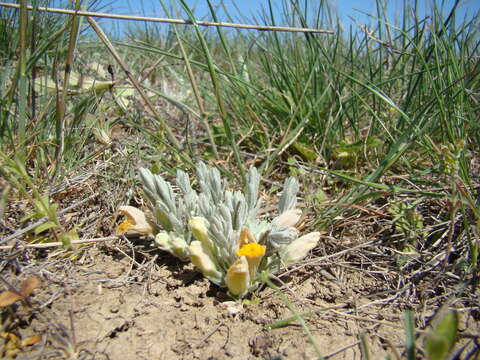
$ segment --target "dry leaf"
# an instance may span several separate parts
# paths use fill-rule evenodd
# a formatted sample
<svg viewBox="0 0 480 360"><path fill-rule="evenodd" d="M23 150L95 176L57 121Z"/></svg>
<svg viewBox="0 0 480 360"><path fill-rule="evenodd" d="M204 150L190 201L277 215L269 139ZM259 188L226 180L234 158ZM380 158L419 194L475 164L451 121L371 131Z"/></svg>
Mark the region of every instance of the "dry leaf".
<svg viewBox="0 0 480 360"><path fill-rule="evenodd" d="M22 295L12 291L5 291L1 293L0 294L0 307L5 307L10 305L23 298L23 296Z"/></svg>
<svg viewBox="0 0 480 360"><path fill-rule="evenodd" d="M0 294L0 307L5 307L10 305L21 299L25 298L28 296L39 286L40 282L37 278L33 276L28 278L22 282L20 292L10 291L5 291Z"/></svg>
<svg viewBox="0 0 480 360"><path fill-rule="evenodd" d="M21 341L21 347L31 346L36 344L37 343L41 340L41 336L40 335L36 335L27 338Z"/></svg>
<svg viewBox="0 0 480 360"><path fill-rule="evenodd" d="M20 292L23 296L23 297L27 297L29 295L39 286L40 282L36 277L33 276L28 278L22 282Z"/></svg>

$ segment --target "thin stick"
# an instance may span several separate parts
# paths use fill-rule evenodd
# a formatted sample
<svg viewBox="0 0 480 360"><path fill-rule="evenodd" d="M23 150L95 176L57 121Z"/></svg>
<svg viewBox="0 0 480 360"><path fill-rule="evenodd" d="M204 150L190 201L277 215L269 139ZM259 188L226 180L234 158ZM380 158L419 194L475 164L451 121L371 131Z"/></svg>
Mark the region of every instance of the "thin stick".
<svg viewBox="0 0 480 360"><path fill-rule="evenodd" d="M63 159L65 144L65 116L67 105L67 95L71 76L74 54L76 47L78 36L79 22L80 18L73 16L71 18L71 26L64 73L63 86L62 90L58 92L58 80L55 84L57 88L56 111L56 156L54 178L58 175L63 165L62 159ZM78 9L80 9L81 4L79 0L75 0L74 6ZM31 97L35 97L33 93Z"/></svg>
<svg viewBox="0 0 480 360"><path fill-rule="evenodd" d="M114 19L137 21L145 21L162 23L166 23L186 25L194 25L191 21L179 19L175 19L151 17L113 14L85 11L77 11L65 9L43 7L39 7L35 10L45 12L83 16ZM269 26L245 24L240 24L224 22L196 21L196 24L202 26L214 26L264 31L297 32L310 33L333 34L333 30L306 28L285 27L279 26ZM0 6L14 8L19 8L19 4L6 3L0 2ZM28 6L27 9L32 10L32 6Z"/></svg>
<svg viewBox="0 0 480 360"><path fill-rule="evenodd" d="M338 354L356 346L360 344L360 341L357 341L357 342L344 346L338 349L331 353L324 356L324 358L325 360L330 358Z"/></svg>
<svg viewBox="0 0 480 360"><path fill-rule="evenodd" d="M56 247L65 245L61 242L49 242L51 243L36 244L16 245L0 246L0 250L20 249L25 249L29 248L40 249ZM76 240L72 240L71 243L76 245L80 244L91 243L102 242L119 239L119 236L111 236L107 237L95 238L88 239Z"/></svg>

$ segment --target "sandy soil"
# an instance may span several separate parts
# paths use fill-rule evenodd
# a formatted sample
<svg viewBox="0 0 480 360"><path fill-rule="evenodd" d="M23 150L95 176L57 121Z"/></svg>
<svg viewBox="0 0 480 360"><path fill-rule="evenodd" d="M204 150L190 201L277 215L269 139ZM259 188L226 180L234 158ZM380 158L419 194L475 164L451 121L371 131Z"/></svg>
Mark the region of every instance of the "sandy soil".
<svg viewBox="0 0 480 360"><path fill-rule="evenodd" d="M161 253L155 254L151 260L140 263L133 257L128 245L120 242L89 249L77 263L73 264L67 259L60 259L55 265L45 259L46 266L37 275L44 281L32 301L40 304L42 316L34 318L23 335L44 334L43 349L31 350L36 355L54 353L67 344L76 349L80 358L112 359L313 359L318 356L301 326L295 321L277 329L266 329L267 324L293 316L285 302L270 288L261 290L250 304L230 301L222 290L212 285L191 268ZM349 359L360 358L359 335L365 334L371 352L377 358L385 354L385 338L395 344L402 344L404 335L399 322L400 313L390 306L376 306L365 296L378 286L375 279L353 272L344 275L341 280L326 279L319 271L304 272L291 278L283 292L298 312L317 311L307 318L308 327L318 348L324 356L340 351L333 359ZM356 315L356 309L360 307L361 315ZM76 339L72 340L72 324Z"/></svg>

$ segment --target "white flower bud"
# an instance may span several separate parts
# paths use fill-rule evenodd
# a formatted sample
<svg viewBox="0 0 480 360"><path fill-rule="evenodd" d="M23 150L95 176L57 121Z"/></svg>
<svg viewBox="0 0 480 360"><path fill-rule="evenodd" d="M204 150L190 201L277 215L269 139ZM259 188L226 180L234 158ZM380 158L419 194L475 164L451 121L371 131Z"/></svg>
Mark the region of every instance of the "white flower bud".
<svg viewBox="0 0 480 360"><path fill-rule="evenodd" d="M170 251L170 238L168 233L161 231L163 232L159 232L155 237L155 243L163 250Z"/></svg>
<svg viewBox="0 0 480 360"><path fill-rule="evenodd" d="M222 279L222 274L218 270L209 253L209 252L203 245L200 241L192 241L189 247L190 258L193 264L208 278L213 282L217 284L221 283Z"/></svg>
<svg viewBox="0 0 480 360"><path fill-rule="evenodd" d="M272 220L272 224L275 226L285 226L292 227L296 225L300 219L303 212L299 209L291 209L284 212L280 215Z"/></svg>
<svg viewBox="0 0 480 360"><path fill-rule="evenodd" d="M189 220L188 226L190 230L194 236L196 240L201 242L207 249L211 250L212 248L212 243L208 235L208 230L206 224L206 220L202 217L194 217Z"/></svg>
<svg viewBox="0 0 480 360"><path fill-rule="evenodd" d="M297 262L305 258L309 251L314 248L317 244L320 238L320 232L312 232L301 237L297 239L282 249L281 254L280 253L282 260L285 264L289 264Z"/></svg>

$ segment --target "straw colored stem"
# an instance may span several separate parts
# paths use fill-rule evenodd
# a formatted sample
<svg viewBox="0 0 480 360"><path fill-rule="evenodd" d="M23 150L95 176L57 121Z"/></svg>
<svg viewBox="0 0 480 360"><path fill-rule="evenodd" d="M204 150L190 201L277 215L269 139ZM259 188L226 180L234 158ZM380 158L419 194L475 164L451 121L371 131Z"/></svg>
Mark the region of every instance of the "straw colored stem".
<svg viewBox="0 0 480 360"><path fill-rule="evenodd" d="M18 250L30 248L28 249L41 249L64 246L63 242L51 242L49 243L36 244L18 245L12 245L0 246L0 250L9 250L13 249ZM76 240L72 240L70 243L73 245L77 245L89 243L102 242L119 239L119 236L111 236L107 237L95 238L88 239Z"/></svg>
<svg viewBox="0 0 480 360"><path fill-rule="evenodd" d="M62 14L71 14L81 16L107 18L120 20L143 21L187 25L194 25L191 21L179 19L174 19L151 17L124 15L85 11L77 11L65 9L42 7L38 7L37 10L46 12ZM246 24L241 24L225 22L196 21L196 24L200 26L216 26L243 29L266 31L295 32L327 34L334 34L333 30L318 29L275 26L265 26ZM19 8L19 4L5 3L0 3L0 6L15 8ZM28 10L32 10L32 6L27 6Z"/></svg>
<svg viewBox="0 0 480 360"><path fill-rule="evenodd" d="M67 97L71 73L71 71L73 64L74 51L76 47L79 24L79 18L73 15L71 21L71 26L68 49L65 66L63 86L61 94L57 94L58 98L57 97L56 115L57 137L56 161L55 174L61 169L65 143L65 113ZM76 0L75 3L75 7L79 10L81 5L80 1Z"/></svg>

